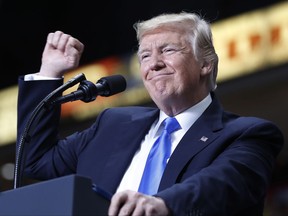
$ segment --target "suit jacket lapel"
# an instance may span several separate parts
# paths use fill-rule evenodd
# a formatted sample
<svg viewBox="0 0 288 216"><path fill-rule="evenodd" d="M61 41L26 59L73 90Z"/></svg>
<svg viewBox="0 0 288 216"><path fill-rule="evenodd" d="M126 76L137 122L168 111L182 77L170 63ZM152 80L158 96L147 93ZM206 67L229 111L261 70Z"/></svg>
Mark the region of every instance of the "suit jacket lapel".
<svg viewBox="0 0 288 216"><path fill-rule="evenodd" d="M215 140L219 135L219 133L214 133L222 129L222 108L218 103L217 99L213 97L213 101L203 114L191 127L184 136L173 153L167 165L158 190L162 190L176 183L177 178L182 170L189 161L196 154L206 147L208 145L213 144L213 140Z"/></svg>
<svg viewBox="0 0 288 216"><path fill-rule="evenodd" d="M132 116L131 121L123 122L119 123L120 132L118 135L114 135L117 139L118 143L122 143L114 147L116 148L111 149L111 154L107 164L103 168L104 170L102 178L101 183L105 188L109 188L112 192L116 190L121 180L135 153L139 148L143 138L150 128L152 124L159 115L159 111L160 110L156 109L148 113L144 113L140 116ZM106 180L109 179L109 181Z"/></svg>

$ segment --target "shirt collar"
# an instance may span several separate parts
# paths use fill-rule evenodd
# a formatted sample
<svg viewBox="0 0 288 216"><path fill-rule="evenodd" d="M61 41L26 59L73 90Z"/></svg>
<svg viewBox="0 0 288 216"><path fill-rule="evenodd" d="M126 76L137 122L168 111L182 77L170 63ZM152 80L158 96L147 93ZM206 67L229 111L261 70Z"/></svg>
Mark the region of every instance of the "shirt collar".
<svg viewBox="0 0 288 216"><path fill-rule="evenodd" d="M208 94L205 98L193 106L189 108L175 116L180 125L183 130L187 131L202 114L205 111L212 101L212 98L210 94ZM169 116L164 113L164 112L160 110L158 121L155 126L155 134L156 136L159 132L160 126L163 120Z"/></svg>

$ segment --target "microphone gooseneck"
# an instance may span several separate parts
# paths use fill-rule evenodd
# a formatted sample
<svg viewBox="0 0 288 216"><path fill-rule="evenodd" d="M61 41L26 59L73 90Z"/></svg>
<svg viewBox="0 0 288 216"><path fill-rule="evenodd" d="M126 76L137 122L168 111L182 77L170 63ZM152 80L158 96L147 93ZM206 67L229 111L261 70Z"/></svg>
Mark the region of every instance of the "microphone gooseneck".
<svg viewBox="0 0 288 216"><path fill-rule="evenodd" d="M15 165L14 172L14 189L15 189L21 186L21 183L23 175L23 171L26 158L26 155L25 144L30 142L31 135L30 131L36 128L39 120L42 116L47 110L45 105L48 103L46 102L50 100L56 95L64 91L82 81L86 79L85 74L81 73L69 80L61 86L56 89L46 96L35 108L32 112L30 117L26 123L22 133L19 139L16 151Z"/></svg>

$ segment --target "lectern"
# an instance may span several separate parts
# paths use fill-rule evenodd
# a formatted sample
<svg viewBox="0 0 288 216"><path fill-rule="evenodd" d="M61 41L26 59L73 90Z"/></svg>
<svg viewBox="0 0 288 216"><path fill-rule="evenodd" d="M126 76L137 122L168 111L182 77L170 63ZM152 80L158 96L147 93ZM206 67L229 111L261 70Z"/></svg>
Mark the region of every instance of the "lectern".
<svg viewBox="0 0 288 216"><path fill-rule="evenodd" d="M0 215L11 216L49 216L53 215L58 216L90 216L103 216L108 215L108 209L110 202L109 194L93 185L90 179L86 177L75 175L70 175L50 180L36 183L11 190L0 192Z"/></svg>

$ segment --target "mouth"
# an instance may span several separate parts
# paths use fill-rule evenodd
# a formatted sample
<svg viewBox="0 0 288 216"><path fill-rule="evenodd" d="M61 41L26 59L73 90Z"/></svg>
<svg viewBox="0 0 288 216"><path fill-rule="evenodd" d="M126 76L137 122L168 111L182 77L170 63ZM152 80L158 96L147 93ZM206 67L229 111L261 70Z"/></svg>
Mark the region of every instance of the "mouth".
<svg viewBox="0 0 288 216"><path fill-rule="evenodd" d="M148 80L154 80L166 78L174 74L172 73L167 73L169 72L165 73L156 73L148 77Z"/></svg>

